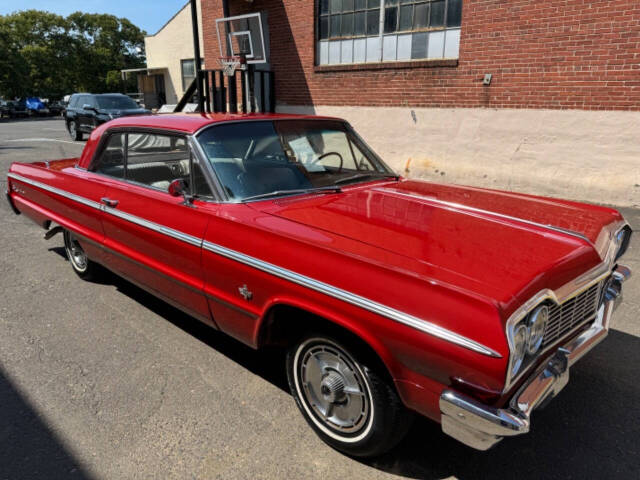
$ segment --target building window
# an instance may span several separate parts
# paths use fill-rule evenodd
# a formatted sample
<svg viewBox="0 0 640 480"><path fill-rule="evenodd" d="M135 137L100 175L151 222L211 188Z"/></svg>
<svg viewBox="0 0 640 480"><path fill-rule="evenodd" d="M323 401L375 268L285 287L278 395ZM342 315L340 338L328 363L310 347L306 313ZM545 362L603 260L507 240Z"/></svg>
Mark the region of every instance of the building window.
<svg viewBox="0 0 640 480"><path fill-rule="evenodd" d="M195 63L194 59L186 59L181 61L181 67L182 85L182 89L184 93L187 89L195 78Z"/></svg>
<svg viewBox="0 0 640 480"><path fill-rule="evenodd" d="M317 54L318 64L322 65L451 58L458 58L462 7L462 0L318 0Z"/></svg>
<svg viewBox="0 0 640 480"><path fill-rule="evenodd" d="M196 75L195 70L195 63L194 59L185 59L181 61L182 90L185 92L195 78ZM204 63L204 59L201 59L201 68L205 69Z"/></svg>

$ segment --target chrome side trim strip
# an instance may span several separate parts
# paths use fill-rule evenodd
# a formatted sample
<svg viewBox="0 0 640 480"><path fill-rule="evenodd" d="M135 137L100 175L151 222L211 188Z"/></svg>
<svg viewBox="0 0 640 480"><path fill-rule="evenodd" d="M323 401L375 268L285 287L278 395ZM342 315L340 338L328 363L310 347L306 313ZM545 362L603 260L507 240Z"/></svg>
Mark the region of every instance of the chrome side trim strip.
<svg viewBox="0 0 640 480"><path fill-rule="evenodd" d="M120 218L140 226L177 239L200 248L202 244L202 240L198 238L170 228L112 208L108 208L102 204L71 193L12 173L8 173L8 177L12 178L61 196Z"/></svg>
<svg viewBox="0 0 640 480"><path fill-rule="evenodd" d="M420 200L429 203L433 203L446 206L450 209L458 211L476 213L513 221L561 233L575 237L585 241L589 244L593 246L593 242L586 236L578 232L569 229L541 223L517 217L477 208L453 202L446 201L420 195L406 193L384 188L375 188L374 190L401 196Z"/></svg>
<svg viewBox="0 0 640 480"><path fill-rule="evenodd" d="M57 188L30 179L13 173L8 173L7 176L22 182L42 189L61 196L68 198L77 202L96 209L99 210L103 210L103 205L99 203Z"/></svg>
<svg viewBox="0 0 640 480"><path fill-rule="evenodd" d="M197 247L202 247L202 239L190 235L168 227L152 222L131 214L114 209L105 207L103 210L104 212L123 219L129 222L168 236Z"/></svg>
<svg viewBox="0 0 640 480"><path fill-rule="evenodd" d="M335 298L388 318L423 332L488 356L499 358L502 357L499 353L477 342L427 321L418 318L358 295L292 271L235 251L222 246L206 241L202 244L204 249L225 257L250 266L257 269Z"/></svg>
<svg viewBox="0 0 640 480"><path fill-rule="evenodd" d="M165 226L154 223L133 215L110 208L98 203L54 187L15 174L9 173L10 177L84 204L106 213L116 216L135 224L195 246L201 247L211 252L321 293L346 302L433 336L471 350L481 354L497 358L503 357L498 352L475 341L427 321L376 302L366 298L295 272L213 243L192 236Z"/></svg>

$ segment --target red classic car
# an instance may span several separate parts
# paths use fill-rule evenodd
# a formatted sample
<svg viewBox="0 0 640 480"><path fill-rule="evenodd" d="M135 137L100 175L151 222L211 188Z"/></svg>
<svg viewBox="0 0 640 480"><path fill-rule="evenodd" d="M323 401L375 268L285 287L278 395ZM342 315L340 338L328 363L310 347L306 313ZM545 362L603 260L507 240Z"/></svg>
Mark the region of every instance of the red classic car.
<svg viewBox="0 0 640 480"><path fill-rule="evenodd" d="M528 432L532 411L556 395L568 381L569 367L606 336L611 316L629 270L617 263L629 244L631 230L619 213L609 208L519 194L406 179L396 176L343 119L286 115L175 115L121 118L107 123L94 130L80 158L12 165L9 172L7 197L15 212L25 214L47 230L47 239L62 230L70 264L81 278L92 279L106 267L210 325L255 348L276 347L287 349L286 368L292 395L308 423L327 444L354 456L372 456L388 450L402 438L416 412L440 423L447 434L476 449L486 450L505 437Z"/></svg>

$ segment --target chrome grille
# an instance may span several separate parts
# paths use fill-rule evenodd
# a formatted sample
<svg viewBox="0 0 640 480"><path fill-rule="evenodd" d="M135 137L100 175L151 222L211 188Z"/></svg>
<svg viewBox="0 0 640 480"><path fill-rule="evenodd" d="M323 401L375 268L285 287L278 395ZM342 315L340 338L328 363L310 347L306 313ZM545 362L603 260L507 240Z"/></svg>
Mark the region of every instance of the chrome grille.
<svg viewBox="0 0 640 480"><path fill-rule="evenodd" d="M549 319L546 327L542 346L543 348L553 343L571 331L594 320L596 315L599 301L600 293L604 281L595 284L583 292L559 305L555 304L550 306Z"/></svg>

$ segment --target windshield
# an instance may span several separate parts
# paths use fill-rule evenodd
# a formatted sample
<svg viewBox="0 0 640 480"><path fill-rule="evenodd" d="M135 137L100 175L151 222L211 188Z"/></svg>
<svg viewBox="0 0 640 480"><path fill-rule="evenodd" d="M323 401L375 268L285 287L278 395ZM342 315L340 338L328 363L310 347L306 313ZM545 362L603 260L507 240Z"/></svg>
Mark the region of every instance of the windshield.
<svg viewBox="0 0 640 480"><path fill-rule="evenodd" d="M108 110L112 109L114 110L135 109L139 108L135 101L129 97L125 96L97 96L96 99L99 108Z"/></svg>
<svg viewBox="0 0 640 480"><path fill-rule="evenodd" d="M387 167L344 122L324 120L282 120L278 121L252 121L211 126L198 136L198 140L228 196L236 201L271 194L304 193L309 190L331 187L395 175Z"/></svg>

